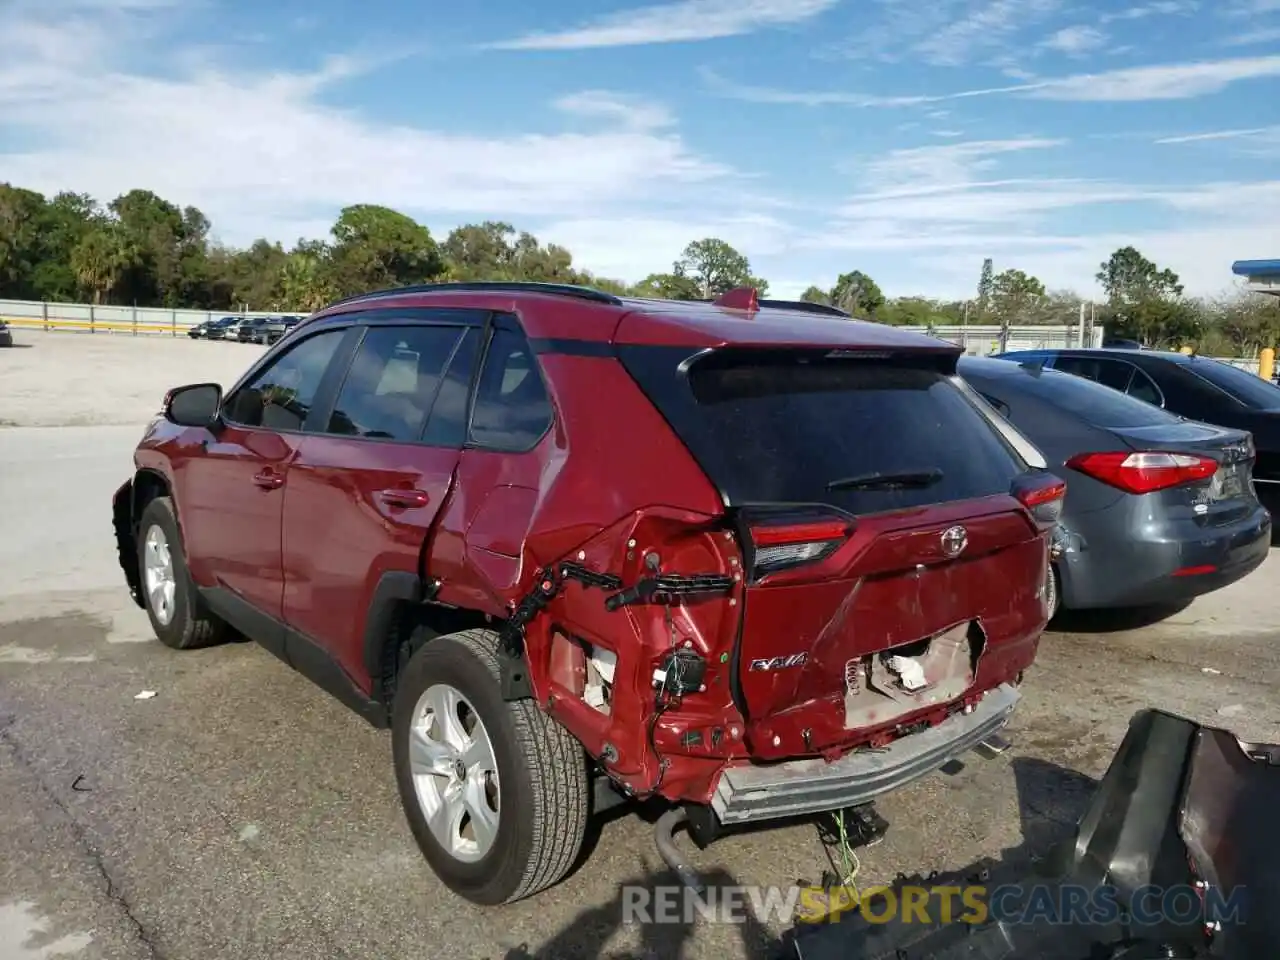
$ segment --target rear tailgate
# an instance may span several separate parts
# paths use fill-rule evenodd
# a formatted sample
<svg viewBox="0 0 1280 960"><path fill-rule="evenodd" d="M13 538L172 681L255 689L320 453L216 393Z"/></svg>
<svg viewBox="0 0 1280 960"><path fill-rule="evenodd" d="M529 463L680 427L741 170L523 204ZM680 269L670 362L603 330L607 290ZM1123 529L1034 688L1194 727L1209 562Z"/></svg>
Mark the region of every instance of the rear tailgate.
<svg viewBox="0 0 1280 960"><path fill-rule="evenodd" d="M979 657L1003 644L1033 642L1045 622L1046 533L1014 494L1028 473L1028 464L951 380L955 357L938 351L725 348L691 353L688 348L623 346L619 356L720 491L739 527L747 569L747 586L737 646L737 699L757 735L772 730L768 718L810 712L805 746L810 753L913 711L953 701L973 685ZM905 644L927 674L923 688L895 674L888 658L870 656ZM799 744L772 744L794 755Z"/></svg>

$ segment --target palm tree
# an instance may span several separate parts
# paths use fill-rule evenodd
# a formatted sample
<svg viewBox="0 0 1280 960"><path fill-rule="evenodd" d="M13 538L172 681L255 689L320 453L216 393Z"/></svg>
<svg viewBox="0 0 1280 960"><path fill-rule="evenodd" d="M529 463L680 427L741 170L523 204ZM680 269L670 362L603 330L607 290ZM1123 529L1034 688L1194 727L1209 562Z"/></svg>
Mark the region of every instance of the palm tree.
<svg viewBox="0 0 1280 960"><path fill-rule="evenodd" d="M72 251L71 266L81 286L92 293L92 301L96 306L109 297L127 272L141 263L141 253L135 241L118 224L106 223L89 230Z"/></svg>

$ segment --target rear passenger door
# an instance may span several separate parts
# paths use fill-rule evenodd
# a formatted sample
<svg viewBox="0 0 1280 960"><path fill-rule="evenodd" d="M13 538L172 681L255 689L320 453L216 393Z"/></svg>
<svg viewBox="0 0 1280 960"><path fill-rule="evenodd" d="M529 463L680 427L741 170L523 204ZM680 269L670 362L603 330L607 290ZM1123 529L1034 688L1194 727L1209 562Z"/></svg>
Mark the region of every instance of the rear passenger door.
<svg viewBox="0 0 1280 960"><path fill-rule="evenodd" d="M458 485L468 496L458 501L458 513L449 519L448 527L467 531L462 545L461 566L441 597L479 607L519 583L525 540L537 509L544 472L551 468L553 441L546 439L554 424L554 409L538 361L515 315L495 316L476 383L465 448L459 465Z"/></svg>
<svg viewBox="0 0 1280 960"><path fill-rule="evenodd" d="M486 314L481 311L432 309L379 313L367 318L345 378L335 390L327 423L304 439L291 469L283 521L284 611L287 626L316 642L364 690L371 688L362 653L368 612L379 583L387 574L419 575L425 540L451 489L465 435L467 399Z"/></svg>

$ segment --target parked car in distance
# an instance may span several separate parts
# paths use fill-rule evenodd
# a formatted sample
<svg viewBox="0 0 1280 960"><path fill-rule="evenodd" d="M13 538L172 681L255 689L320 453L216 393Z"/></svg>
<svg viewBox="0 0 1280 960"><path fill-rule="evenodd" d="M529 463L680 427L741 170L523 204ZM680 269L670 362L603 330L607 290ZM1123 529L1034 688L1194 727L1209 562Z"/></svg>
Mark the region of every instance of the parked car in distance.
<svg viewBox="0 0 1280 960"><path fill-rule="evenodd" d="M224 318L225 323L212 329L210 339L222 339L239 342L239 329L253 318L241 316Z"/></svg>
<svg viewBox="0 0 1280 960"><path fill-rule="evenodd" d="M410 827L429 864L453 891L480 904L511 902L558 882L578 856L591 808L630 797L659 797L677 805L657 825L663 855L682 816L701 843L725 826L850 807L920 777L993 737L1011 715L1047 619L1048 544L1066 489L1027 440L964 389L954 370L961 348L911 331L855 321L829 307L762 301L746 288L705 303L623 298L580 286L456 282L399 289L342 300L304 321L228 388L200 383L172 390L135 451L135 471L113 496L113 516L123 575L162 643L186 649L238 633L256 640L391 734L395 773Z"/></svg>
<svg viewBox="0 0 1280 960"><path fill-rule="evenodd" d="M227 329L239 322L241 318L234 316L228 316L213 320L207 320L195 325L188 330L188 336L194 339L204 338L209 339L222 339Z"/></svg>
<svg viewBox="0 0 1280 960"><path fill-rule="evenodd" d="M6 321L0 318L0 347L12 347L14 343L12 331Z"/></svg>
<svg viewBox="0 0 1280 960"><path fill-rule="evenodd" d="M269 317L266 322L255 331L255 342L266 345L270 345L276 342L304 319L298 316Z"/></svg>
<svg viewBox="0 0 1280 960"><path fill-rule="evenodd" d="M242 343L254 343L259 342L269 321L267 317L249 317L241 321L236 327L236 339Z"/></svg>
<svg viewBox="0 0 1280 960"><path fill-rule="evenodd" d="M1256 498L1251 480L1253 448L1248 432L1187 420L1088 379L1013 360L966 357L958 362L961 376L1043 452L1050 468L1066 481L1067 491L1054 549L1055 601L1064 609L1119 608L1182 602L1225 586L1249 574L1265 560L1270 545L1271 517Z"/></svg>
<svg viewBox="0 0 1280 960"><path fill-rule="evenodd" d="M1050 368L1095 380L1183 417L1251 432L1257 452L1253 473L1260 500L1274 513L1280 512L1280 386L1222 361L1172 352L1074 349L1047 349L996 354L1003 359L1040 362Z"/></svg>

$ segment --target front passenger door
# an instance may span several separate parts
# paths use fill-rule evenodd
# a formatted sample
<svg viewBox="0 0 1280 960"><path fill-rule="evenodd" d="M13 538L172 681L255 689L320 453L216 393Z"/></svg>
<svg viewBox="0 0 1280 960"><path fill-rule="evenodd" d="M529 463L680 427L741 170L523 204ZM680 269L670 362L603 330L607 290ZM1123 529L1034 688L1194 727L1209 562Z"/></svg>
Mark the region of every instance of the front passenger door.
<svg viewBox="0 0 1280 960"><path fill-rule="evenodd" d="M281 546L282 506L291 466L304 436L302 432L320 388L321 381L346 332L334 328L303 338L237 387L224 402L221 427L205 436L200 455L185 459L176 480L184 544L192 576L200 587L228 590L236 599L271 617L280 618L282 589Z"/></svg>

